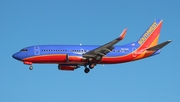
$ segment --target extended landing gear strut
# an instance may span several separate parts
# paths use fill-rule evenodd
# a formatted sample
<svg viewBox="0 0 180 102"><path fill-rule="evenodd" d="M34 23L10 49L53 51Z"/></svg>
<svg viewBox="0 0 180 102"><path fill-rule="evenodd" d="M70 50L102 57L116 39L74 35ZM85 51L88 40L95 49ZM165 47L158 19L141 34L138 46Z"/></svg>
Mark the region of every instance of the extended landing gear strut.
<svg viewBox="0 0 180 102"><path fill-rule="evenodd" d="M29 68L31 70L33 70L33 66L31 64Z"/></svg>

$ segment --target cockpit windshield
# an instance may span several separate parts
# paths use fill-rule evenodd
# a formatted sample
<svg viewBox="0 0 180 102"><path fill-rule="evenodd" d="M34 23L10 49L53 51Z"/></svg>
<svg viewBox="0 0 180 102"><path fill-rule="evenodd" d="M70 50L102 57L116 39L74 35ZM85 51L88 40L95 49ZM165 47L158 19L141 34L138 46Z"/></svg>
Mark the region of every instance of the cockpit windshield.
<svg viewBox="0 0 180 102"><path fill-rule="evenodd" d="M22 49L21 52L27 52L29 50L25 49Z"/></svg>

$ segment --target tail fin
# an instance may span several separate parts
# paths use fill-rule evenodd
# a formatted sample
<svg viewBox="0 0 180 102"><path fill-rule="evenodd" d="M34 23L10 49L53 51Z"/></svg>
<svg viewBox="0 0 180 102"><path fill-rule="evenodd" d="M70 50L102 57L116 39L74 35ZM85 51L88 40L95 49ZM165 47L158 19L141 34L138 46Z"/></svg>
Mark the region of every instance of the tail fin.
<svg viewBox="0 0 180 102"><path fill-rule="evenodd" d="M137 43L141 45L140 46L144 47L148 47L149 48L158 44L158 41L159 37L162 24L163 21L161 20L156 19L153 23L141 37L137 42L139 42Z"/></svg>

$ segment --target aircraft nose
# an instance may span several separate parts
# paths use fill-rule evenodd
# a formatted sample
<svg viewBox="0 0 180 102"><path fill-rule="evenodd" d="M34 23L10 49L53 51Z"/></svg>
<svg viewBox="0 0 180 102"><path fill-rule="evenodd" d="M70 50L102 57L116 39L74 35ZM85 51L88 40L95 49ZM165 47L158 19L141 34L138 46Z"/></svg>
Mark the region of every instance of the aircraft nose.
<svg viewBox="0 0 180 102"><path fill-rule="evenodd" d="M13 58L19 60L20 60L20 56L19 53L16 53L12 55Z"/></svg>

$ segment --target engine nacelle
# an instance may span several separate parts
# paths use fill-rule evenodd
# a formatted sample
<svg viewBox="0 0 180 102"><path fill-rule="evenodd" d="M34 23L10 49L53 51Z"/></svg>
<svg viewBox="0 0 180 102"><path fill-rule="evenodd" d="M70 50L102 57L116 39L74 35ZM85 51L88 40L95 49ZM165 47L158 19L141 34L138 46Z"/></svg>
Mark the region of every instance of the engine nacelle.
<svg viewBox="0 0 180 102"><path fill-rule="evenodd" d="M58 65L58 69L60 70L73 71L75 69L77 69L77 66L69 65Z"/></svg>

